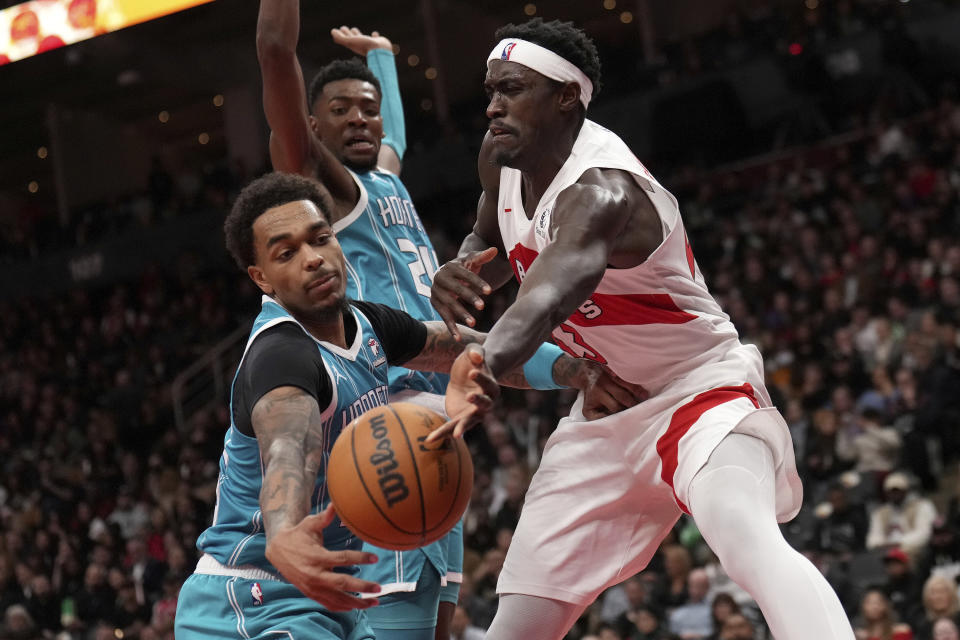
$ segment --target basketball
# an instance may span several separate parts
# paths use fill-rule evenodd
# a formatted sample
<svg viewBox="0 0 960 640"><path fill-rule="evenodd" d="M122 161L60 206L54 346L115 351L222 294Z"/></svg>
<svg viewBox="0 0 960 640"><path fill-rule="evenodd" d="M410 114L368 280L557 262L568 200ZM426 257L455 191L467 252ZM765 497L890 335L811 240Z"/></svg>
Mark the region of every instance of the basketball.
<svg viewBox="0 0 960 640"><path fill-rule="evenodd" d="M428 444L424 442L430 432L445 422L442 416L424 407L411 403L398 402L373 408L352 421L340 434L332 449L327 468L327 485L337 513L341 520L355 535L374 545L393 550L410 550L429 544L444 536L463 515L472 492L473 464L463 439L446 439Z"/></svg>

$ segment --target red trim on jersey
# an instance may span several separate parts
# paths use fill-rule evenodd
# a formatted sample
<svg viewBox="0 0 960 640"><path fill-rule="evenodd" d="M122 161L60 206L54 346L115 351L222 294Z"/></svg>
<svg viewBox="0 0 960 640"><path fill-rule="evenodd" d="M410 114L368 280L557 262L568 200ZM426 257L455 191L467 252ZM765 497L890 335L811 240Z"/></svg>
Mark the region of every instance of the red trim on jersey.
<svg viewBox="0 0 960 640"><path fill-rule="evenodd" d="M671 324L682 324L693 320L697 317L680 309L668 294L602 294L594 293L589 300L602 311L593 317L589 317L579 310L570 316L569 321L577 326L586 327L622 325Z"/></svg>
<svg viewBox="0 0 960 640"><path fill-rule="evenodd" d="M688 237L684 231L685 248L688 265L691 273L691 277L695 279L695 260L691 245Z"/></svg>
<svg viewBox="0 0 960 640"><path fill-rule="evenodd" d="M670 324L681 324L694 320L697 316L684 311L678 307L669 294L607 294L593 293L588 301L592 303L586 313L578 310L569 317L569 323L581 327L623 325ZM518 281L522 282L523 278L539 254L536 251L518 243L508 252L508 259Z"/></svg>
<svg viewBox="0 0 960 640"><path fill-rule="evenodd" d="M674 485L674 477L678 464L679 442L682 438L706 411L726 402L746 397L759 409L759 404L755 397L753 387L748 383L740 386L720 387L697 395L689 402L676 410L666 431L658 440L656 447L662 462L661 479L674 490L674 497L682 510L689 514L689 509L678 499Z"/></svg>

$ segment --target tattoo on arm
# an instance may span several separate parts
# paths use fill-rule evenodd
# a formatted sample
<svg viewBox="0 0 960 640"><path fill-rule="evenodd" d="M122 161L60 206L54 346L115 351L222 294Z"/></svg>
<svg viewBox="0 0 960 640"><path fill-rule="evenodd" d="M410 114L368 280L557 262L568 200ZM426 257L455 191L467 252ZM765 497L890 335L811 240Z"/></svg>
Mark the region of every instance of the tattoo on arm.
<svg viewBox="0 0 960 640"><path fill-rule="evenodd" d="M458 325L463 341L457 341L451 336L444 323L436 321L423 322L427 328L427 337L423 348L417 356L403 364L407 368L426 371L449 372L454 361L468 344L483 344L486 338L486 334L462 325ZM502 385L517 388L531 388L523 373L523 363L501 374L497 381Z"/></svg>
<svg viewBox="0 0 960 640"><path fill-rule="evenodd" d="M427 329L427 335L423 348L419 354L402 365L408 368L425 371L448 372L457 356L461 353L467 344L483 344L485 338L484 334L464 326L458 325L463 341L459 342L451 336L444 323L439 321L428 321L423 323Z"/></svg>
<svg viewBox="0 0 960 640"><path fill-rule="evenodd" d="M277 530L296 525L308 514L318 466L319 456L323 446L320 410L315 398L299 388L286 386L277 388L264 395L255 405L251 417L263 461L263 479L260 501L265 532L269 540Z"/></svg>
<svg viewBox="0 0 960 640"><path fill-rule="evenodd" d="M586 361L564 354L555 360L552 370L552 374L555 381L559 384L567 387L576 388L582 388L582 379L585 372Z"/></svg>

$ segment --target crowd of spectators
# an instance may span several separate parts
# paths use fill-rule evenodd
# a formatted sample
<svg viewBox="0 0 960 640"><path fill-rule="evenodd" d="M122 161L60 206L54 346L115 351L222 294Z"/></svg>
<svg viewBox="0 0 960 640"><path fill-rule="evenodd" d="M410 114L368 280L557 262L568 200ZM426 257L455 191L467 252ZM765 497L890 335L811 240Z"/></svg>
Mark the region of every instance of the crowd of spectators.
<svg viewBox="0 0 960 640"><path fill-rule="evenodd" d="M769 390L790 426L805 491L805 509L783 530L793 545L812 559L834 585L861 638L956 639L960 616L960 482L956 474L960 442L960 105L948 90L938 103L908 117L872 119L857 136L807 147L728 172L689 169L661 179L677 195L700 268L745 341L756 343L765 356ZM184 430L176 429L169 395L172 378L213 344L255 315L259 298L256 289L224 259L218 268L199 267L187 258L170 271L151 270L120 286L0 302L0 639L170 639L178 589L198 559L194 541L210 520L227 411L224 403L191 415ZM759 639L768 635L761 615L750 597L729 580L689 519L682 518L645 571L605 593L570 632L573 640ZM479 638L496 611L495 583L543 443L574 400L571 393L506 392L495 413L468 437L476 467L475 492L465 519L464 582L454 624L456 640ZM131 225L226 207L247 174L241 167L168 168L156 164L146 192L118 202L78 215L68 238L56 247L38 246L34 229L5 240L21 259ZM449 258L469 217L433 219L425 216L442 258ZM510 288L493 296L480 323L488 326L512 299Z"/></svg>

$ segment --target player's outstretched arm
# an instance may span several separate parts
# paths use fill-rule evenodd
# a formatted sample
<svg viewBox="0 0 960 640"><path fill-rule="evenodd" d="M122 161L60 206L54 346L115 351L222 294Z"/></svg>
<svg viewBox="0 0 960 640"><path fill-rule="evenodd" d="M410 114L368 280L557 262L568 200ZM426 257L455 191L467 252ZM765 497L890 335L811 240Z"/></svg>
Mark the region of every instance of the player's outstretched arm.
<svg viewBox="0 0 960 640"><path fill-rule="evenodd" d="M266 118L271 129L270 144L271 161L275 170L302 175L309 178L320 178L340 208L349 211L359 196L358 188L346 169L321 143L313 131L308 110L306 90L301 67L296 54L300 27L299 0L261 0L259 9L256 40L257 53L263 82L263 101Z"/></svg>
<svg viewBox="0 0 960 640"><path fill-rule="evenodd" d="M476 326L476 321L467 307L483 310L484 304L483 297L502 286L512 277L512 270L502 246L497 210L499 186L499 169L491 165L485 137L478 161L478 169L483 190L478 203L477 217L473 230L464 240L455 259L443 265L435 274L431 294L431 303L445 322L450 332L459 339L457 323Z"/></svg>
<svg viewBox="0 0 960 640"><path fill-rule="evenodd" d="M321 514L309 515L310 502L322 453L322 424L319 407L315 398L298 387L284 386L271 390L257 401L250 416L263 461L264 474L260 502L267 543L265 555L281 574L305 594L332 611L343 611L377 605L376 599L364 600L351 594L357 592L374 593L379 591L379 585L331 570L336 567L377 562L375 555L358 551L330 551L323 546L323 531L334 519L333 504L329 505Z"/></svg>
<svg viewBox="0 0 960 640"><path fill-rule="evenodd" d="M397 175L400 173L402 158L406 147L405 124L393 50L393 45L389 39L375 31L368 35L353 27L342 26L331 31L334 42L365 58L369 69L380 82L381 90L381 115L383 120L384 136L378 155L377 163L379 167Z"/></svg>
<svg viewBox="0 0 960 640"><path fill-rule="evenodd" d="M515 301L494 325L485 344L486 361L495 376L528 359L539 345L594 292L602 279L613 253L631 218L630 198L619 182L608 185L576 183L558 195L552 219L550 232L553 238L527 270Z"/></svg>

